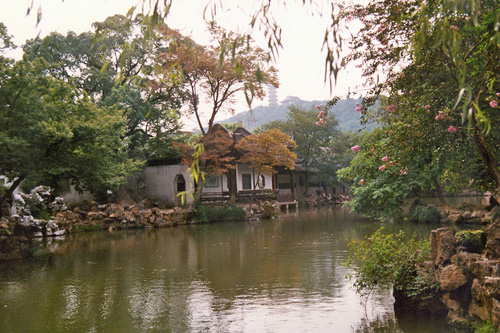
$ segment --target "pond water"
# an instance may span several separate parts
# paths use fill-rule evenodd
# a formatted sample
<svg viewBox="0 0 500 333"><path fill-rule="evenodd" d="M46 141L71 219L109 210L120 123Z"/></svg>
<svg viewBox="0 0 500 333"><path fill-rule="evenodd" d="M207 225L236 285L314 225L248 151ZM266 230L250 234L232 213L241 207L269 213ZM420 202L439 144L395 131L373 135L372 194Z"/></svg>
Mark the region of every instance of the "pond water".
<svg viewBox="0 0 500 333"><path fill-rule="evenodd" d="M349 240L363 238L380 227L379 223L361 219L342 208L328 207L282 215L279 219L257 222L225 223L109 233L93 233L72 235L63 240L53 240L48 245L55 255L41 260L0 263L0 332L145 332L150 331L173 332L415 332L446 331L444 327L425 318L411 321L395 318L391 293L377 294L366 301L355 293L347 276L352 271L344 266ZM438 227L406 224L393 224L385 227L391 232L404 229L428 238L431 229Z"/></svg>

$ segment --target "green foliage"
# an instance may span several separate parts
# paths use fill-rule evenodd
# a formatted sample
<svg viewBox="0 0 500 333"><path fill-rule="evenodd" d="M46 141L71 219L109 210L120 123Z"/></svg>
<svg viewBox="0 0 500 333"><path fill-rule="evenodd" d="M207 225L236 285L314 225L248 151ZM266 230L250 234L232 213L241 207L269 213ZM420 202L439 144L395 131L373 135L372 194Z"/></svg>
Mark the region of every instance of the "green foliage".
<svg viewBox="0 0 500 333"><path fill-rule="evenodd" d="M490 319L488 319L488 320L473 324L474 333L496 333L498 330L497 325Z"/></svg>
<svg viewBox="0 0 500 333"><path fill-rule="evenodd" d="M243 208L231 203L227 203L222 207L218 208L213 206L203 205L198 201L194 205L194 206L192 211L194 215L194 221L198 223L216 222L225 221L241 221L246 219L246 214Z"/></svg>
<svg viewBox="0 0 500 333"><path fill-rule="evenodd" d="M319 105L318 107L310 106L308 110L303 106L293 104L289 106L286 121L273 121L263 126L263 129L267 129L276 128L292 136L297 145L295 151L298 157L302 162L302 167L316 174L316 179L331 186L335 186L338 182L336 171L340 168L348 165L353 155L350 150L350 145L357 138L354 134L349 132L343 133L339 131L334 109L338 99L333 99L324 107ZM322 125L317 125L319 110L326 109L326 123Z"/></svg>
<svg viewBox="0 0 500 333"><path fill-rule="evenodd" d="M424 223L435 224L439 223L440 219L440 214L439 210L435 206L424 204L417 204L411 206L409 213L410 221L418 223Z"/></svg>
<svg viewBox="0 0 500 333"><path fill-rule="evenodd" d="M35 200L30 198L25 199L25 205L30 211L32 216L37 219L46 220L50 220L51 216L49 210L44 201Z"/></svg>
<svg viewBox="0 0 500 333"><path fill-rule="evenodd" d="M31 62L41 57L47 62L46 71L53 77L73 84L87 94L91 100L100 107L114 108L117 114L123 117L123 131L121 135L124 140L129 157L139 159L169 157L172 153L172 136L179 128L177 111L182 99L178 81L170 80L168 86L164 84L162 88L158 87L157 77L152 74L154 64L160 53L167 49L167 42L156 32L144 38L145 31L141 29L145 17L140 15L133 19L120 15L107 17L103 22L94 22L95 32L85 32L78 35L71 31L65 36L53 32L43 39L39 38L27 41L24 47L25 55Z"/></svg>
<svg viewBox="0 0 500 333"><path fill-rule="evenodd" d="M246 214L242 207L236 205L232 203L226 203L218 212L218 219L220 219L230 221L241 221L246 219Z"/></svg>
<svg viewBox="0 0 500 333"><path fill-rule="evenodd" d="M416 235L409 237L402 231L396 234L384 234L382 227L373 234L362 241L354 240L349 245L349 253L347 265L354 268L354 286L359 294L368 294L374 289L387 289L391 287L401 292L407 297L414 300L421 299L428 299L439 290L432 274L420 271L419 265L430 258L430 245L429 241L417 239Z"/></svg>
<svg viewBox="0 0 500 333"><path fill-rule="evenodd" d="M443 183L447 191L455 192L469 186L483 191L496 191L500 183L498 139L500 139L498 106L500 87L499 73L500 45L497 41L500 35L495 25L500 15L497 1L483 1L469 2L449 0L426 2L403 0L376 0L362 5L354 4L345 6L341 5L340 17L349 20L358 20L362 27L350 40L351 54L344 59L345 63L359 62L370 89L363 99L363 121L379 123L381 130L377 136L369 136L360 144L361 152L355 160L356 170L346 171L348 178L354 179L358 170L365 174L361 177L372 189L362 200L368 200L374 192L387 190L386 181L394 181L379 173L374 177L364 178L368 173L361 170L362 165L371 171L373 160L367 155L370 151L379 159L384 155L408 175L407 180L414 183L405 196L415 196L420 190L439 189ZM354 184L354 196L362 195L367 189L357 190L359 178ZM376 101L380 102L379 109L367 109ZM374 77L384 71L385 79L381 81ZM407 186L401 182L399 188Z"/></svg>
<svg viewBox="0 0 500 333"><path fill-rule="evenodd" d="M402 207L405 199L414 195L431 183L430 177L419 173L408 172L405 165L399 161L396 153L392 150L387 137L387 132L378 127L371 132L363 134L358 151L352 160L350 166L337 171L338 178L345 183L352 184L351 191L353 198L348 204L353 210L366 216L385 219L402 218L403 214ZM387 161L382 160L387 157Z"/></svg>
<svg viewBox="0 0 500 333"><path fill-rule="evenodd" d="M115 189L124 182L128 174L140 167L140 163L127 158L122 139L123 119L116 109L98 107L80 90L71 84L48 75L46 71L47 64L42 58L31 61L21 60L9 66L0 68L0 75L4 76L0 90L0 173L14 180L25 179L28 183L48 185L55 189L62 179L70 180L79 189L86 189L92 192L97 192Z"/></svg>
<svg viewBox="0 0 500 333"><path fill-rule="evenodd" d="M456 245L465 247L466 251L472 253L483 253L486 244L487 238L486 233L482 230L462 230L458 232L454 235Z"/></svg>

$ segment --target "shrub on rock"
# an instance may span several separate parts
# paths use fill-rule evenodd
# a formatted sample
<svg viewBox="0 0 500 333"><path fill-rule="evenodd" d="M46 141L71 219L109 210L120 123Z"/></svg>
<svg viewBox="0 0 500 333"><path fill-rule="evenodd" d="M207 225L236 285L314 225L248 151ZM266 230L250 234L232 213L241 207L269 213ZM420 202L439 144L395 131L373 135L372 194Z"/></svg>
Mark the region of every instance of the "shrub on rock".
<svg viewBox="0 0 500 333"><path fill-rule="evenodd" d="M486 233L481 230L463 230L455 233L455 243L459 246L463 246L467 252L474 253L482 253L485 248L486 242Z"/></svg>

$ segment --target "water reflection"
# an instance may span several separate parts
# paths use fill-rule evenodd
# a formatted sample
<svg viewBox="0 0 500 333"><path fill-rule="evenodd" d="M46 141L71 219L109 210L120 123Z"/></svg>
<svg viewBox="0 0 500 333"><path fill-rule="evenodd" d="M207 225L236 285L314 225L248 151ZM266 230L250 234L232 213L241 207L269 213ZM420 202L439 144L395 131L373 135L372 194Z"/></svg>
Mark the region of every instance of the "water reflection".
<svg viewBox="0 0 500 333"><path fill-rule="evenodd" d="M250 223L225 223L128 232L83 234L72 236L54 246L55 256L43 262L6 263L0 264L0 332L39 331L156 331L189 332L207 331L220 332L362 332L401 331L394 317L391 294L377 295L366 304L353 291L350 281L344 278L350 271L343 265L346 259L348 242L354 238L360 239L376 230L381 225L361 219L338 207L303 211L288 215L276 220ZM401 229L414 229L424 237L428 237L431 226L387 225L390 231Z"/></svg>

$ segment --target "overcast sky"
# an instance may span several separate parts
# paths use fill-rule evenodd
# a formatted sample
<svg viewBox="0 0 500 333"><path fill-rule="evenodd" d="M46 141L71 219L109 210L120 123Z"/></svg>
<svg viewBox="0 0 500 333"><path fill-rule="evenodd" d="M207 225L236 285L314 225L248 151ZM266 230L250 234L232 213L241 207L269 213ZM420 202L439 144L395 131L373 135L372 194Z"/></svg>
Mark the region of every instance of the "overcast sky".
<svg viewBox="0 0 500 333"><path fill-rule="evenodd" d="M285 48L280 53L276 66L279 71L280 87L277 94L281 101L288 96L296 96L304 100L325 100L331 98L329 84L324 82L325 53L321 51L325 30L328 24L330 5L326 3L310 9L302 7L302 1L286 1L286 7L282 4L275 8L275 16L282 29L282 40ZM39 33L42 37L55 30L65 35L69 30L78 33L91 30L92 22L101 21L115 14L126 14L131 7L141 2L139 0L0 0L0 21L6 25L10 35L14 35L14 40L17 45L23 44L26 39L35 38ZM209 0L173 0L173 6L166 23L173 28L180 29L183 34L191 35L199 44L207 44L207 35L203 18L203 11ZM229 0L224 8L227 12L222 12L219 7L218 17L221 21L220 25L228 29L248 29L249 15L253 2L246 0L237 1ZM332 95L345 95L350 87L352 88L360 82L360 72L353 69L341 73ZM37 28L36 24L36 12L40 5L42 9L42 20ZM259 32L254 32L253 37L265 47L264 40ZM32 15L26 16L26 10L33 1ZM267 101L255 103L257 105L267 105ZM319 17L318 12L324 12L324 17Z"/></svg>

